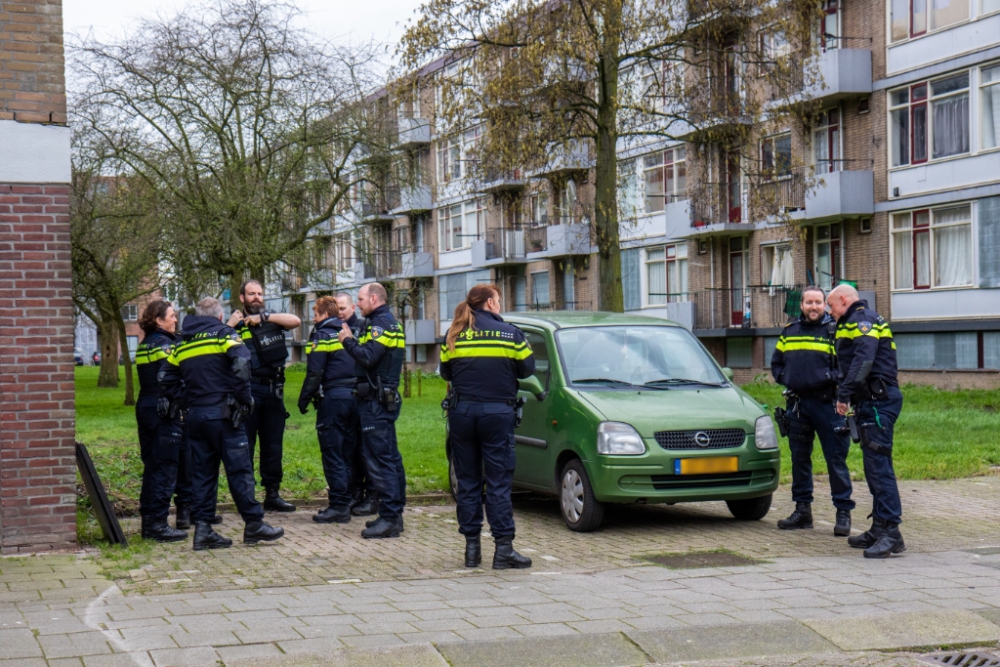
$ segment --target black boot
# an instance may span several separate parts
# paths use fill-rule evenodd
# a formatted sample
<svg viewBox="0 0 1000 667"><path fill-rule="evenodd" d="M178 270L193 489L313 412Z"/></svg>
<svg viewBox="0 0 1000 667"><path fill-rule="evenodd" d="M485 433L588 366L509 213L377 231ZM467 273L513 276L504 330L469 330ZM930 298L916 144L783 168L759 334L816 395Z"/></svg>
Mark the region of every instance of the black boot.
<svg viewBox="0 0 1000 667"><path fill-rule="evenodd" d="M834 536L849 536L851 531L851 521L850 510L842 509L838 509L836 513L836 523L834 529Z"/></svg>
<svg viewBox="0 0 1000 667"><path fill-rule="evenodd" d="M465 564L465 568L475 568L480 566L482 562L481 543L481 536L478 534L473 536L471 535L466 535Z"/></svg>
<svg viewBox="0 0 1000 667"><path fill-rule="evenodd" d="M796 509L787 519L779 520L777 523L778 528L783 530L800 529L813 529L813 520L811 510L811 504L807 502L796 502Z"/></svg>
<svg viewBox="0 0 1000 667"><path fill-rule="evenodd" d="M351 494L351 499L348 505L349 509L352 510L357 506L362 503L365 497L364 489L359 488L354 490Z"/></svg>
<svg viewBox="0 0 1000 667"><path fill-rule="evenodd" d="M351 513L356 516L370 516L378 513L379 509L379 502L376 493L368 493L363 500L352 508Z"/></svg>
<svg viewBox="0 0 1000 667"><path fill-rule="evenodd" d="M331 505L313 516L313 521L319 523L337 523L344 524L349 523L351 519L351 515L347 506L342 506L336 507Z"/></svg>
<svg viewBox="0 0 1000 667"><path fill-rule="evenodd" d="M254 521L246 523L243 536L243 543L251 545L256 544L261 541L273 541L281 538L284 534L283 528L279 527L273 527L262 521Z"/></svg>
<svg viewBox="0 0 1000 667"><path fill-rule="evenodd" d="M849 537L847 541L849 546L853 548L857 548L866 549L874 545L878 540L884 530L884 524L882 520L878 518L873 518L872 515L868 515L873 521L870 529L860 535Z"/></svg>
<svg viewBox="0 0 1000 667"><path fill-rule="evenodd" d="M492 566L494 570L515 569L523 569L530 568L532 564L531 559L520 554L514 550L512 544L513 536L495 537L495 552Z"/></svg>
<svg viewBox="0 0 1000 667"><path fill-rule="evenodd" d="M189 529L191 526L191 520L190 507L186 505L177 505L176 509L175 526L178 529Z"/></svg>
<svg viewBox="0 0 1000 667"><path fill-rule="evenodd" d="M147 516L141 516L141 537L144 539L152 539L149 531L150 521Z"/></svg>
<svg viewBox="0 0 1000 667"><path fill-rule="evenodd" d="M405 532L404 520L402 516L397 516L395 520L400 532ZM365 522L366 529L375 525L380 519L380 517L376 517Z"/></svg>
<svg viewBox="0 0 1000 667"><path fill-rule="evenodd" d="M402 531L402 521L397 519L380 517L369 527L363 530L361 534L364 539L377 539L398 537Z"/></svg>
<svg viewBox="0 0 1000 667"><path fill-rule="evenodd" d="M272 486L266 488L265 500L263 504L264 509L268 511L280 512L284 513L296 511L296 506L286 501L279 496L279 486Z"/></svg>
<svg viewBox="0 0 1000 667"><path fill-rule="evenodd" d="M223 517L219 514L215 514L208 522L212 525L220 525L223 521Z"/></svg>
<svg viewBox="0 0 1000 667"><path fill-rule="evenodd" d="M227 548L232 546L232 540L224 537L215 532L212 528L210 523L206 522L196 522L192 548L196 551L208 549L212 549Z"/></svg>
<svg viewBox="0 0 1000 667"><path fill-rule="evenodd" d="M173 542L185 540L188 536L187 532L173 528L168 524L166 518L158 521L149 519L147 528L148 538L156 540L158 542Z"/></svg>
<svg viewBox="0 0 1000 667"><path fill-rule="evenodd" d="M903 553L906 549L904 541L897 524L890 524L886 523L877 541L863 552L864 558L879 559L887 558L892 554Z"/></svg>

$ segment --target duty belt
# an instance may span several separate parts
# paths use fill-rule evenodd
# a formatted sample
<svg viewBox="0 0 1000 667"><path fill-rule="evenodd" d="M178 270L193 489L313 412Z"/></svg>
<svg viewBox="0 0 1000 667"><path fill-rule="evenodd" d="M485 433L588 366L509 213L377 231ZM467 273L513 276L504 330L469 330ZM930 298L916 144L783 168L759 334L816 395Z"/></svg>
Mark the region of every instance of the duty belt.
<svg viewBox="0 0 1000 667"><path fill-rule="evenodd" d="M252 376L251 375L250 382L252 384L267 386L282 385L284 384L284 378L276 376L274 377Z"/></svg>

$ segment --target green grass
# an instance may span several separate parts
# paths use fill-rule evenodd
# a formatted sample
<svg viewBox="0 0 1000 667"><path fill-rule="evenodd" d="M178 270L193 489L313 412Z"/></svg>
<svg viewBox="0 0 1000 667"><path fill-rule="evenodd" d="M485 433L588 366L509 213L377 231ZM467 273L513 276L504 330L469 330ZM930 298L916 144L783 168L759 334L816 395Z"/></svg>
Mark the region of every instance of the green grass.
<svg viewBox="0 0 1000 667"><path fill-rule="evenodd" d="M996 445L1000 390L943 391L928 387L906 386L903 412L896 429L894 462L900 479L940 479L988 474L992 466L1000 466L1000 449ZM97 368L79 367L76 376L77 398L77 439L87 444L95 464L120 512L136 509L142 465L138 454L134 409L122 406L124 389L96 389ZM418 397L414 379L413 398L405 399L397 429L411 495L447 489L447 464L444 453L444 422L440 408L445 386L439 378L422 378L422 397ZM283 493L296 499L322 498L325 487L315 430L315 411L301 416L294 407L305 375L301 364L287 371L286 404L291 414L285 436ZM779 387L754 382L743 389L770 408L783 404ZM861 455L857 446L852 446L848 462L855 479L862 479ZM790 481L790 465L786 440L782 439L783 481ZM818 475L827 472L817 441L814 453L814 470ZM220 477L224 502L229 501L224 476Z"/></svg>
<svg viewBox="0 0 1000 667"><path fill-rule="evenodd" d="M112 500L120 511L137 510L142 464L139 456L134 407L123 407L124 388L97 388L98 369L94 367L77 367L76 372L77 419L77 440L86 444ZM397 436L407 475L409 493L417 494L447 489L447 463L444 452L444 421L440 407L445 391L444 382L438 378L423 376L421 383L421 396L417 397L417 380L413 379L412 398L405 399L397 426ZM286 375L286 408L291 414L286 426L284 442L284 468L283 495L298 499L325 498L326 483L323 476L315 427L315 411L312 407L307 415L301 415L295 406L305 375L303 365L290 367ZM220 499L229 502L225 476L221 475L220 485L224 492Z"/></svg>
<svg viewBox="0 0 1000 667"><path fill-rule="evenodd" d="M1000 409L1000 390L968 390L946 391L924 386L905 385L902 389L904 396L903 410L895 428L893 462L899 479L944 479L988 474L993 466L1000 466L1000 449L997 445L998 413ZM772 408L784 405L780 387L772 384L752 383L743 387L752 397ZM863 479L862 455L858 445L852 445L848 459L848 465L855 479ZM787 440L781 437L783 482L790 481L790 463ZM814 447L814 473L826 474L826 466L817 440Z"/></svg>

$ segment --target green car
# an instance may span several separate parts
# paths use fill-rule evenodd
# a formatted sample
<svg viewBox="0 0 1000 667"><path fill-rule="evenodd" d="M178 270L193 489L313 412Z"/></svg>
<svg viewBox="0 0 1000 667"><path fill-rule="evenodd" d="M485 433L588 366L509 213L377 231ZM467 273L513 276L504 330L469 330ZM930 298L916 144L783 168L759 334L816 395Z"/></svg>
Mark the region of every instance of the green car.
<svg viewBox="0 0 1000 667"><path fill-rule="evenodd" d="M720 367L695 336L678 324L656 318L611 313L566 311L562 312L504 314L504 319L524 330L536 358L536 375L520 382L520 395L526 399L522 421L516 432L515 488L558 496L564 521L571 530L585 532L599 528L607 503L673 503L724 500L737 520L759 520L769 512L773 492L779 484L780 456L773 422L762 406L731 382L731 370Z"/></svg>

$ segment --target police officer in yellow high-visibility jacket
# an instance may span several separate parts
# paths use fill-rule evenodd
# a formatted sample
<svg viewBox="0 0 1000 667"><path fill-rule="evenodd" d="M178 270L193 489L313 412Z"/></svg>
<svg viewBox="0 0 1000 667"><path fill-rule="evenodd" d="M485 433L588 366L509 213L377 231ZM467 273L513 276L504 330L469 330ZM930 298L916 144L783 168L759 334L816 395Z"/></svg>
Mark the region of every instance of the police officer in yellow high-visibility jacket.
<svg viewBox="0 0 1000 667"><path fill-rule="evenodd" d="M452 463L457 481L456 495L459 530L466 538L465 567L478 567L482 561L480 537L483 520L482 488L484 469L486 478L486 512L495 542L493 569L529 568L532 560L517 553L512 546L515 528L511 499L512 479L515 466L515 405L519 378L527 378L535 371L534 357L522 331L500 318L500 290L494 285L480 284L471 289L465 301L456 308L453 320L440 353L442 377L451 383L452 398L448 414Z"/></svg>

